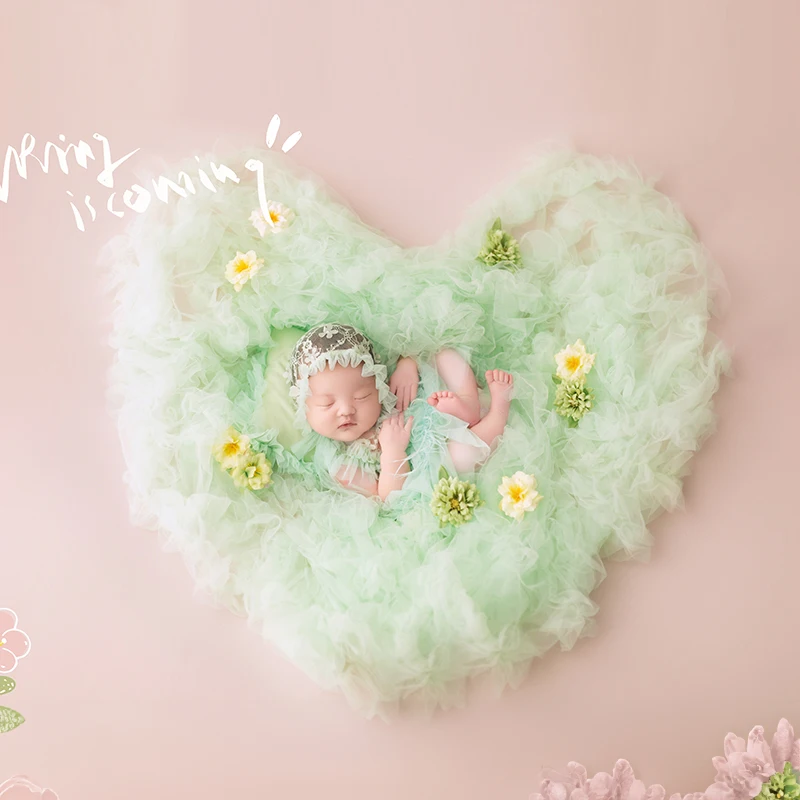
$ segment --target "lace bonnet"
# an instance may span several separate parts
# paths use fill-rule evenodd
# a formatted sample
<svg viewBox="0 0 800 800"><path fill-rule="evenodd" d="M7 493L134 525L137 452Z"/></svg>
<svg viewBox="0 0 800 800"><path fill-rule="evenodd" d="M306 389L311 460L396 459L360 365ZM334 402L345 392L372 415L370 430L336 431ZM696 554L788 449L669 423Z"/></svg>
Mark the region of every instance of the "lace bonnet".
<svg viewBox="0 0 800 800"><path fill-rule="evenodd" d="M362 365L362 376L374 376L382 409L379 422L394 413L397 400L387 384L387 367L380 363L380 357L376 354L371 341L360 331L349 325L334 323L327 323L316 326L304 334L296 343L285 376L290 386L289 393L297 403L295 426L307 432L311 430L306 417L306 400L310 393L308 378L326 368L333 369L335 365L352 366Z"/></svg>

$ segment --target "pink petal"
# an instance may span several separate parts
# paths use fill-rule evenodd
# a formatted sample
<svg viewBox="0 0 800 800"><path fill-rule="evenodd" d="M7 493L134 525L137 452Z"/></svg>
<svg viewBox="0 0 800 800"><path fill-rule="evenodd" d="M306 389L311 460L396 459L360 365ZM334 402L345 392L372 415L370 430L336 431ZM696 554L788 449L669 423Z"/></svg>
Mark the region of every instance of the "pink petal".
<svg viewBox="0 0 800 800"><path fill-rule="evenodd" d="M733 752L746 752L746 744L744 740L733 733L728 733L724 741L724 752L725 756L729 756Z"/></svg>
<svg viewBox="0 0 800 800"><path fill-rule="evenodd" d="M570 782L575 786L584 786L586 783L588 774L586 768L580 763L572 761L568 763L568 774Z"/></svg>
<svg viewBox="0 0 800 800"><path fill-rule="evenodd" d="M16 613L7 608L0 608L0 638L2 637L2 633L8 630L16 627L18 620Z"/></svg>
<svg viewBox="0 0 800 800"><path fill-rule="evenodd" d="M753 756L763 763L770 775L776 771L773 764L771 752L764 736L764 727L759 725L753 728L749 734L748 741L747 753Z"/></svg>
<svg viewBox="0 0 800 800"><path fill-rule="evenodd" d="M791 754L794 735L794 731L787 719L782 718L779 723L776 732L773 737L772 746L772 755L773 763L776 772L782 770L784 765L787 761L791 761Z"/></svg>
<svg viewBox="0 0 800 800"><path fill-rule="evenodd" d="M569 793L567 787L562 783L551 783L548 789L547 795L550 800L567 800Z"/></svg>
<svg viewBox="0 0 800 800"><path fill-rule="evenodd" d="M716 782L708 787L705 793L704 793L707 800L735 800L735 795L731 787L724 783Z"/></svg>
<svg viewBox="0 0 800 800"><path fill-rule="evenodd" d="M609 773L600 772L590 779L588 785L588 792L589 800L610 800L614 794L614 782L612 777Z"/></svg>
<svg viewBox="0 0 800 800"><path fill-rule="evenodd" d="M637 779L632 782L627 794L627 800L644 800L647 792L647 788L643 781ZM624 799L624 796L620 796Z"/></svg>
<svg viewBox="0 0 800 800"><path fill-rule="evenodd" d="M730 766L727 758L723 756L716 756L712 758L712 764L716 770L715 779L718 781L723 779L730 771Z"/></svg>
<svg viewBox="0 0 800 800"><path fill-rule="evenodd" d="M0 674L7 674L11 672L16 668L18 659L12 651L4 647L0 648Z"/></svg>
<svg viewBox="0 0 800 800"><path fill-rule="evenodd" d="M563 777L551 769L546 769L542 771L543 778L539 790L545 800L565 800L568 796L571 787L564 784Z"/></svg>
<svg viewBox="0 0 800 800"><path fill-rule="evenodd" d="M681 794L679 793L672 793L674 794L670 795L669 800L682 800Z"/></svg>
<svg viewBox="0 0 800 800"><path fill-rule="evenodd" d="M553 793L553 787L562 787L562 797L566 796L562 784L554 781L548 778L544 778L541 782L539 790L545 800L555 800L555 797Z"/></svg>
<svg viewBox="0 0 800 800"><path fill-rule="evenodd" d="M616 785L616 793L618 797L623 799L627 797L632 785L636 779L632 768L629 762L624 759L619 759L614 766L613 775L613 779Z"/></svg>
<svg viewBox="0 0 800 800"><path fill-rule="evenodd" d="M663 786L659 784L654 784L648 788L645 794L645 800L664 800L666 794ZM672 795L670 799L671 800L676 795ZM679 793L677 797L681 797Z"/></svg>
<svg viewBox="0 0 800 800"><path fill-rule="evenodd" d="M4 647L10 650L19 658L25 657L30 652L30 640L24 632L18 629L12 629L5 632L0 639L4 638L7 641Z"/></svg>
<svg viewBox="0 0 800 800"><path fill-rule="evenodd" d="M800 769L800 739L795 741L792 750L791 760L792 766L796 769Z"/></svg>

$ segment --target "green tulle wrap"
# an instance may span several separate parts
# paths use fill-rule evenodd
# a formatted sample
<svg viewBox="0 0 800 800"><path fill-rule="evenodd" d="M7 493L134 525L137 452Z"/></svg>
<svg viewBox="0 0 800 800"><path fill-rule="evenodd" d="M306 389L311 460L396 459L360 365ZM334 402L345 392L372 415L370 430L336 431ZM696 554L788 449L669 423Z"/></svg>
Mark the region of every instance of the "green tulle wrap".
<svg viewBox="0 0 800 800"><path fill-rule="evenodd" d="M714 297L725 283L680 210L632 165L557 148L530 158L520 172L470 208L461 227L434 246L403 248L363 222L314 175L299 169L286 155L255 149L213 157L233 167L255 157L264 163L267 199L280 201L297 214L288 229L262 238L248 218L259 202L254 176L240 168L241 182L155 204L103 250L116 300L111 397L127 465L126 479L134 524L159 530L165 550L181 552L198 586L240 615L323 687L341 690L363 714L388 716L408 694L429 709L462 704L468 677L489 670L499 688L520 683L533 659L557 644L566 650L588 631L597 606L588 596L605 574L601 557L644 557L652 541L646 526L659 512L682 505L681 483L693 454L716 424L711 401L731 353L707 327ZM406 499L385 508L374 498L322 486L314 464L261 427L265 368L276 332L289 327L304 330L327 320L351 324L368 335L390 368L402 353L426 362L441 347L454 346L467 355L479 380L488 368L507 369L515 378L515 396L502 444L472 479L485 502L464 525L441 527L425 493L440 479L438 462L411 487ZM274 466L271 485L259 491L239 490L212 456L212 447L229 425L249 434L265 433L261 444ZM597 358L586 382L593 392L592 407L573 428L555 409L555 353L580 338ZM499 509L501 479L518 471L535 474L542 501L515 522ZM497 218L519 247L521 264L487 263L478 257ZM225 277L225 266L238 251L254 250L265 266L237 293ZM417 436L435 433L436 418L421 410ZM192 157L170 174L196 167ZM423 386L416 407L426 406Z"/></svg>

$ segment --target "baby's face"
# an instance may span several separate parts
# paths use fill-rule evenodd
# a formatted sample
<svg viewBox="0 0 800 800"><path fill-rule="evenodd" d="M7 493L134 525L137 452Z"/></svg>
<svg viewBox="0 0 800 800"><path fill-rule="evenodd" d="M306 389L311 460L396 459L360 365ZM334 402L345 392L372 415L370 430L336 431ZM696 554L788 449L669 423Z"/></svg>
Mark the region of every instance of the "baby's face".
<svg viewBox="0 0 800 800"><path fill-rule="evenodd" d="M332 370L328 367L309 377L310 393L306 401L306 414L309 424L314 431L329 438L346 442L353 441L371 429L378 420L381 410L375 378L361 375L362 365L344 367L338 364Z"/></svg>

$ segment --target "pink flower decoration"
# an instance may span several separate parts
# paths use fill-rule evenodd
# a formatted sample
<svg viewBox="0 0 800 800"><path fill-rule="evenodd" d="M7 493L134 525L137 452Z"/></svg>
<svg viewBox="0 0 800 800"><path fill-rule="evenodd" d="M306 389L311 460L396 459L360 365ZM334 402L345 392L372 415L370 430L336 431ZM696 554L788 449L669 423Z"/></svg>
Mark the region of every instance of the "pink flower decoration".
<svg viewBox="0 0 800 800"><path fill-rule="evenodd" d="M601 772L589 779L585 767L576 762L569 762L567 775L563 776L551 770L544 770L540 792L531 794L528 800L663 800L666 795L664 787L658 784L647 787L642 781L636 779L632 768L628 761L620 759L616 763L612 774ZM669 800L701 800L703 793L694 793L682 798L680 794L673 794Z"/></svg>
<svg viewBox="0 0 800 800"><path fill-rule="evenodd" d="M10 609L0 607L0 674L8 674L14 671L19 660L27 655L30 651L30 641L26 634L17 628L17 615Z"/></svg>
<svg viewBox="0 0 800 800"><path fill-rule="evenodd" d="M770 748L765 740L763 726L756 726L751 730L747 742L730 732L724 740L724 756L715 757L712 762L717 771L716 782L707 788L705 795L710 800L749 800L759 793L763 784L774 774L781 771L788 760L794 769L800 769L800 739L795 740L792 726L784 717L779 724Z"/></svg>
<svg viewBox="0 0 800 800"><path fill-rule="evenodd" d="M7 780L0 784L0 798L11 800L28 800L35 795L40 797L44 800L58 800L58 795L50 789L42 788L23 775L17 775Z"/></svg>
<svg viewBox="0 0 800 800"><path fill-rule="evenodd" d="M670 796L669 800L752 800L775 773L782 772L786 761L796 770L800 770L800 739L795 739L793 728L786 719L781 719L770 746L766 743L763 726L756 726L751 732L747 742L730 732L724 740L724 755L711 760L717 770L716 781L706 791L693 793L682 796L678 793ZM666 795L664 787L658 784L648 786L636 779L630 764L622 759L617 761L612 774L600 772L589 779L586 768L576 762L569 762L566 776L550 770L543 770L543 779L538 793L532 793L528 800L664 800Z"/></svg>

